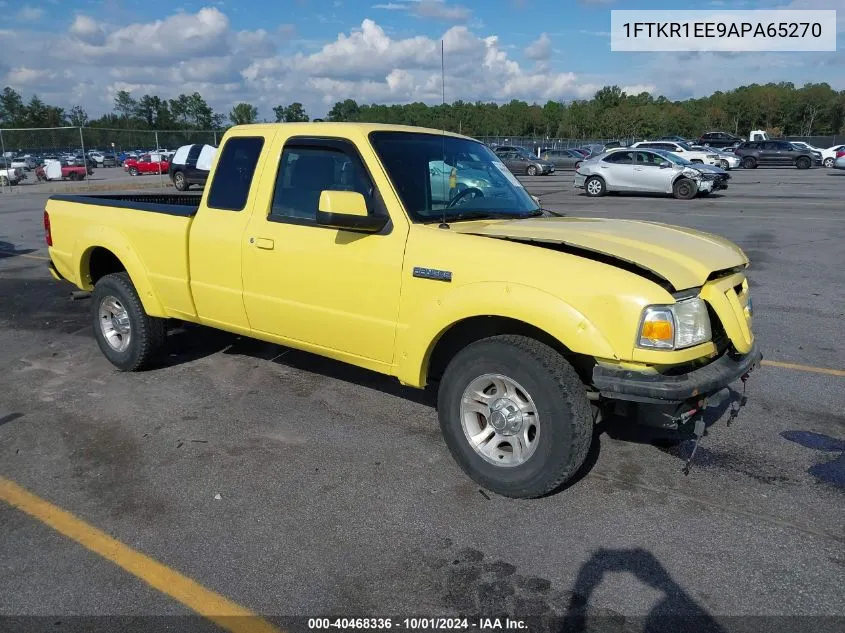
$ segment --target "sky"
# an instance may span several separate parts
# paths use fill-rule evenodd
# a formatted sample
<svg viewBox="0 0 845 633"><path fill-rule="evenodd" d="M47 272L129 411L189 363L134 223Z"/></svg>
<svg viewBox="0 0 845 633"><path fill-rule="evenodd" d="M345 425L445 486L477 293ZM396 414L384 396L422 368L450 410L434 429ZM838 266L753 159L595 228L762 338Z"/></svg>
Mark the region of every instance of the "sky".
<svg viewBox="0 0 845 633"><path fill-rule="evenodd" d="M227 113L236 102L247 101L259 107L259 117L272 120L272 106L300 101L312 117L323 117L335 101L351 98L361 103L441 102L440 41L444 41L446 101L564 101L591 97L601 86L616 84L631 94L645 91L675 99L702 96L744 84L789 81L799 84L825 81L838 90L845 89L845 0L325 0L0 0L0 87L9 85L28 98L35 93L46 102L67 108L80 104L92 117L111 111L116 92L128 89L136 98L147 92L168 98L198 90L218 112ZM610 10L615 9L794 8L838 10L838 51L811 53L634 53L610 51Z"/></svg>

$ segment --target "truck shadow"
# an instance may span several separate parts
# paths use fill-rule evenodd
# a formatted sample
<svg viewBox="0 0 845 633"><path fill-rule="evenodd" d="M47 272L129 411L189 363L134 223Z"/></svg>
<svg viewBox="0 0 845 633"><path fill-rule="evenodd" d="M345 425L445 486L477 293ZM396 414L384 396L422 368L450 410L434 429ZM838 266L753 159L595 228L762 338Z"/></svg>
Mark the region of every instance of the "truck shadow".
<svg viewBox="0 0 845 633"><path fill-rule="evenodd" d="M21 255L29 254L35 251L37 249L18 249L13 243L0 240L0 259L9 258Z"/></svg>
<svg viewBox="0 0 845 633"><path fill-rule="evenodd" d="M436 401L436 389L431 386L423 390L403 386L395 379L378 373L314 354L193 324L186 324L170 331L168 338L167 355L158 363L157 368L171 367L203 358L218 353L244 356L358 385L434 408Z"/></svg>

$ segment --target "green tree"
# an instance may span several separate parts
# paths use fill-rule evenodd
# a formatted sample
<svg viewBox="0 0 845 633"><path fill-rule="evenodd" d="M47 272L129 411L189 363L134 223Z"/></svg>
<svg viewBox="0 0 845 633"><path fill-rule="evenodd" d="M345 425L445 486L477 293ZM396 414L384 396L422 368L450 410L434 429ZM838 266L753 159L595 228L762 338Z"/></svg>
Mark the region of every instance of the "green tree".
<svg viewBox="0 0 845 633"><path fill-rule="evenodd" d="M7 86L0 95L0 123L7 126L12 127L22 124L26 112L22 96L12 88Z"/></svg>
<svg viewBox="0 0 845 633"><path fill-rule="evenodd" d="M229 114L229 118L234 125L250 124L256 122L258 115L258 110L254 105L242 102L235 105Z"/></svg>
<svg viewBox="0 0 845 633"><path fill-rule="evenodd" d="M302 104L298 102L295 102L287 106L282 106L280 105L273 108L276 122L306 122L310 120L306 113Z"/></svg>
<svg viewBox="0 0 845 633"><path fill-rule="evenodd" d="M128 122L130 118L136 114L138 108L138 104L128 91L122 90L117 93L114 99L114 110L121 118L124 122Z"/></svg>
<svg viewBox="0 0 845 633"><path fill-rule="evenodd" d="M71 108L69 115L69 121L72 126L81 127L88 125L89 118L85 110L80 105L76 105Z"/></svg>
<svg viewBox="0 0 845 633"><path fill-rule="evenodd" d="M360 108L356 101L347 98L345 101L335 103L331 110L327 113L327 120L332 121L357 121L360 112Z"/></svg>

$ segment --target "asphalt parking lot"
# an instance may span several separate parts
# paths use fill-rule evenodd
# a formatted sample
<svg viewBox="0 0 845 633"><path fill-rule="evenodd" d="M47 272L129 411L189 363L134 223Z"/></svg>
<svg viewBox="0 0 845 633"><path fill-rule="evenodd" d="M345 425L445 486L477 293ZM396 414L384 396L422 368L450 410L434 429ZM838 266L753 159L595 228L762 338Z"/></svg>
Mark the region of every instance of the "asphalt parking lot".
<svg viewBox="0 0 845 633"><path fill-rule="evenodd" d="M728 191L691 201L623 195L590 200L571 186L571 172L524 180L545 207L571 215L632 218L677 224L725 235L750 255L756 331L768 363L752 374L747 386L748 403L729 427L725 410L715 411L690 475L680 472L691 446L660 447L626 427L598 429L585 475L572 486L543 500L517 501L485 494L459 471L441 440L431 394L403 388L387 378L295 351L198 328L172 333L170 354L159 369L139 374L118 374L100 353L89 330L88 302L69 300L70 288L47 274L41 227L44 193L0 197L0 500L0 615L42 616L45 629L80 615L176 615L192 613L177 596L181 581L163 582L143 560L134 568L117 547L81 546L65 516L44 510L66 533L8 503L22 488L205 588L191 604L196 611L214 614L214 594L272 621L286 616L388 616L516 613L568 615L572 631L586 623L596 630L698 630L672 621L670 616L690 616L713 631L841 631L845 626L845 278L845 171L735 170Z"/></svg>
<svg viewBox="0 0 845 633"><path fill-rule="evenodd" d="M143 174L135 177L131 176L121 167L112 168L95 168L85 181L73 182L68 180L62 181L39 182L34 171L26 172L27 178L14 186L0 188L0 200L6 195L15 195L41 193L57 193L70 192L83 193L87 190L108 190L124 187L132 187L151 188L172 186L167 174Z"/></svg>

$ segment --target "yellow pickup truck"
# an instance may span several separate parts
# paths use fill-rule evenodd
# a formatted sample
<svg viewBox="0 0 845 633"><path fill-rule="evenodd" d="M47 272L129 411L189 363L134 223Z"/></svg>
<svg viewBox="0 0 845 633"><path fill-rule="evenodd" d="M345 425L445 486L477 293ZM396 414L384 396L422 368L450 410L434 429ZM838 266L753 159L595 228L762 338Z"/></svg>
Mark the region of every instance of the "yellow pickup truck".
<svg viewBox="0 0 845 633"><path fill-rule="evenodd" d="M752 304L745 272L749 262L739 247L718 236L652 222L566 217L544 210L488 147L472 139L435 130L370 124L306 123L236 126L225 134L202 195L52 195L43 216L53 275L91 293L93 330L104 356L122 371L150 368L167 338L168 322L192 322L323 355L394 377L413 388L437 384L439 425L449 449L466 474L489 490L511 497L540 497L570 480L585 460L597 412L623 404L672 410L671 420L681 425L731 382L745 376L761 358L751 330Z"/></svg>

